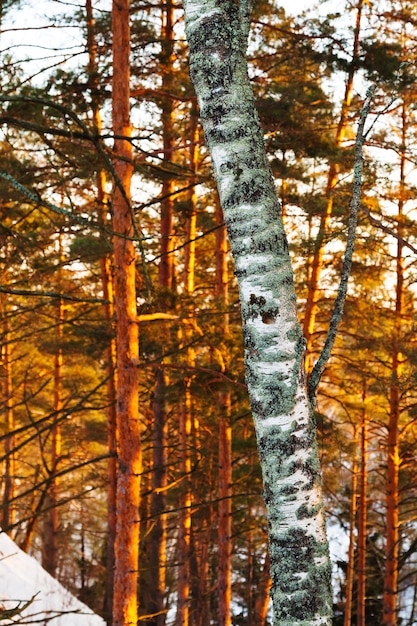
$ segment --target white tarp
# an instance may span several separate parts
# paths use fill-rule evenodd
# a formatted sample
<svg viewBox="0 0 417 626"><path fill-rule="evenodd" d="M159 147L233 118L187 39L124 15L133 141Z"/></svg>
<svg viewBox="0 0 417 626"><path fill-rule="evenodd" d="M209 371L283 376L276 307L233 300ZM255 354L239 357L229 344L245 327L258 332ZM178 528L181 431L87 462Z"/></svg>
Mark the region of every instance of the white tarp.
<svg viewBox="0 0 417 626"><path fill-rule="evenodd" d="M93 612L88 607L78 600L55 579L45 571L37 561L22 551L5 533L0 531L0 626L15 624L23 625L36 624L40 626L105 626L104 620ZM33 598L32 602L25 607L21 613L16 610L22 607ZM12 611L7 619L2 619L5 615L5 611Z"/></svg>

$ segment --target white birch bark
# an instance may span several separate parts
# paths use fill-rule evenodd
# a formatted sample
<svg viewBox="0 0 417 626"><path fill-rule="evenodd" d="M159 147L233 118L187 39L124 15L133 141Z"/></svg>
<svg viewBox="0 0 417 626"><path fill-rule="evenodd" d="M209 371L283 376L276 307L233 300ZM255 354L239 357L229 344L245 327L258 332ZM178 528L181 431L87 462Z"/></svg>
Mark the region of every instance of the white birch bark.
<svg viewBox="0 0 417 626"><path fill-rule="evenodd" d="M245 349L246 374L263 474L265 499L268 510L274 626L330 626L332 619L331 575L324 521L315 425L307 394L304 370L304 340L297 317L293 273L274 183L266 158L263 138L248 77L245 57L251 5L249 0L184 0L186 32L190 50L190 74L194 84L233 253L240 293Z"/></svg>

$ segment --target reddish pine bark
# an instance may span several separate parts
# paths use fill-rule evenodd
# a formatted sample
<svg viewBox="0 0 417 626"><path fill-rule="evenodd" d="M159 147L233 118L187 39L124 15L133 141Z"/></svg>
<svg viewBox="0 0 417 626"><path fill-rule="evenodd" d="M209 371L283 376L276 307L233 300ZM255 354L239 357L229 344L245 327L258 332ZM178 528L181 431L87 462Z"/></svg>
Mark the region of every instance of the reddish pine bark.
<svg viewBox="0 0 417 626"><path fill-rule="evenodd" d="M155 626L163 626L165 619L164 603L166 572L166 529L167 521L165 512L166 506L167 464L166 452L167 442L167 425L166 392L167 384L166 375L164 369L157 369L156 374L153 403L153 422L152 426L153 436L153 442L152 459L153 457L151 508L151 529L148 540L148 549L150 565L150 587L151 591L150 602L147 608L150 614L155 616L148 621Z"/></svg>
<svg viewBox="0 0 417 626"><path fill-rule="evenodd" d="M218 622L219 626L230 626L231 622L231 534L232 460L232 431L230 423L231 411L231 402L229 390L219 391L218 397L219 417L219 483L218 496L219 500L218 507L218 554ZM225 227L216 230L216 295L221 301L224 312L223 321L223 333L226 338L229 330L229 323L227 311L228 296L227 247ZM223 224L224 220L219 200L216 205L216 221L219 226Z"/></svg>
<svg viewBox="0 0 417 626"><path fill-rule="evenodd" d="M399 466L400 462L399 455L399 439L398 434L399 412L398 356L395 350L393 354L392 370L394 381L390 390L390 411L387 456L386 509L386 543L384 589L383 602L383 626L396 626L397 622L396 610L398 587L398 541L399 537L398 528L398 508L399 504L398 491Z"/></svg>
<svg viewBox="0 0 417 626"><path fill-rule="evenodd" d="M254 625L259 626L265 626L270 601L269 592L272 582L270 576L270 562L269 551L267 553L259 582L255 599L254 616Z"/></svg>
<svg viewBox="0 0 417 626"><path fill-rule="evenodd" d="M59 483L56 474L61 456L61 431L59 418L62 410L62 375L63 361L62 346L64 314L64 308L62 299L58 299L57 307L56 346L54 358L54 392L51 457L50 482L45 501L47 511L43 534L43 544L42 565L52 576L56 576L57 566L59 519L58 511L59 495ZM63 263L62 242L62 233L60 233L58 243L59 264L61 269ZM58 269L58 291L62 290L62 271Z"/></svg>
<svg viewBox="0 0 417 626"><path fill-rule="evenodd" d="M181 496L181 508L179 516L178 541L178 574L176 626L188 626L190 618L189 602L190 598L190 559L192 514L191 516L192 496L190 483L191 469L191 437L193 417L192 413L191 378L185 379L185 395L181 407L179 419L179 431L181 455L181 469L184 475L183 486L183 492ZM187 243L184 255L184 287L186 295L191 296L194 290L195 266L196 208L196 196L195 189L193 185L189 192L189 216L187 222ZM197 153L197 141L198 133L196 108L194 104L191 115L190 134L189 167L193 174L192 184L195 180ZM195 367L195 356L193 347L187 347L187 366ZM188 335L188 325L184 328L185 342L189 343Z"/></svg>
<svg viewBox="0 0 417 626"><path fill-rule="evenodd" d="M196 103L193 103L191 111L190 122L190 136L189 165L192 175L190 182L192 186L189 192L188 198L189 204L189 215L187 221L187 243L184 253L184 286L187 294L191 295L194 290L195 267L196 235L197 214L196 209L196 190L195 186L196 182L197 160L198 152L198 138L199 134L198 125L198 115Z"/></svg>
<svg viewBox="0 0 417 626"><path fill-rule="evenodd" d="M218 548L219 552L218 559L218 626L231 626L231 616L230 608L231 600L231 497L232 493L231 482L231 438L230 413L231 405L229 392L220 393L218 402L221 413L219 420L219 473L218 536Z"/></svg>
<svg viewBox="0 0 417 626"><path fill-rule="evenodd" d="M106 370L107 380L106 384L107 404L107 430L109 458L108 463L108 479L107 522L108 528L106 570L106 588L104 602L104 614L108 624L112 623L113 590L114 584L114 547L116 532L116 492L117 470L116 389L116 343L113 334L109 340L106 352ZM98 86L97 45L95 33L95 22L93 14L92 0L86 0L86 11L87 45L89 59L88 68L88 82L92 106L92 114L95 133L99 136L102 130L102 123L98 95ZM108 329L112 329L114 318L114 305L113 282L110 254L105 254L100 260L100 268L103 298L105 302L102 308ZM101 169L97 175L97 194L98 218L101 224L105 225L108 215L105 188L105 172Z"/></svg>
<svg viewBox="0 0 417 626"><path fill-rule="evenodd" d="M367 421L366 408L363 412L361 431L361 456L360 479L360 494L359 501L357 551L358 555L357 568L357 626L365 626L366 577L366 535L367 513ZM364 390L363 401L367 397Z"/></svg>
<svg viewBox="0 0 417 626"><path fill-rule="evenodd" d="M161 63L162 73L162 91L169 96L163 99L162 112L162 126L164 163L167 171L166 179L162 186L161 217L160 224L161 246L161 255L159 267L159 283L171 290L173 286L174 270L174 260L173 249L174 245L173 234L173 202L172 198L173 186L173 180L170 174L170 164L173 159L174 144L173 137L173 125L174 117L173 100L170 96L173 87L174 39L173 25L174 21L174 9L172 0L167 0L164 9L163 17Z"/></svg>
<svg viewBox="0 0 417 626"><path fill-rule="evenodd" d="M401 334L404 293L404 280L402 226L405 192L405 180L406 148L408 124L406 102L402 103L402 126L400 168L400 179L398 209L398 233L396 263L396 289L395 312L395 324L391 358L390 412L388 426L387 451L386 513L386 542L384 588L383 601L383 626L396 626L397 622L398 568L399 518L399 478L400 456L399 441L400 403L401 391L400 387L401 365L402 358L398 344Z"/></svg>
<svg viewBox="0 0 417 626"><path fill-rule="evenodd" d="M356 512L357 506L357 458L358 430L355 424L354 429L354 454L352 462L351 491L351 497L349 517L349 543L346 582L346 598L344 620L344 626L350 626L351 622L353 591L354 565L355 539Z"/></svg>
<svg viewBox="0 0 417 626"><path fill-rule="evenodd" d="M191 468L190 445L191 424L192 416L192 406L190 386L190 381L186 381L185 396L180 412L179 419L179 434L181 450L181 468L185 477L183 483L183 493L181 499L181 508L179 516L178 541L178 573L177 606L175 626L188 626L189 622L190 573L190 542L191 520L191 507L192 501L191 497L190 480Z"/></svg>
<svg viewBox="0 0 417 626"><path fill-rule="evenodd" d="M166 507L167 461L167 420L166 397L167 378L163 369L156 372L153 406L153 423L152 427L153 449L153 462L151 508L151 527L147 546L149 557L149 583L151 591L149 606L146 607L148 613L155 616L148 621L155 626L163 626L165 622L164 600L166 581L166 546L167 520L164 512ZM160 242L159 285L166 290L173 290L174 272L173 235L173 181L170 175L170 164L173 158L173 104L171 96L163 99L161 116L164 165L167 171L162 187L160 230ZM174 36L173 32L174 12L172 0L163 5L160 61L162 74L162 93L172 94L173 54Z"/></svg>
<svg viewBox="0 0 417 626"><path fill-rule="evenodd" d="M106 584L105 603L105 613L108 623L112 624L112 615L115 559L114 550L116 531L116 505L117 483L117 454L116 377L115 373L116 367L116 341L111 337L106 352L106 371L107 377L106 390L108 407L107 412L107 436L109 457L108 466L107 525L108 523ZM104 305L105 311L105 318L111 328L113 323L114 313L113 288L109 256L107 256L101 260L101 273L103 297L109 304Z"/></svg>
<svg viewBox="0 0 417 626"><path fill-rule="evenodd" d="M116 413L118 438L118 459L116 523L113 626L136 626L138 618L137 593L139 546L139 510L141 461L140 430L138 410L138 334L135 281L135 251L131 238L134 234L130 201L130 190L133 167L132 160L131 132L129 99L130 93L130 41L129 0L114 0L112 8L113 60L112 110L113 122L113 131L116 137L114 145L114 167L116 175L113 199L113 230L118 234L113 238L114 259L117 360L117 394Z"/></svg>
<svg viewBox="0 0 417 626"><path fill-rule="evenodd" d="M14 429L13 392L12 369L9 330L8 313L6 303L6 295L2 293L1 302L1 312L3 319L3 331L1 351L2 375L3 400L5 408L5 413L6 433L11 433L4 439L4 464L3 468L4 484L1 524L2 530L9 533L12 537L12 529L15 519L15 510L14 505L10 503L15 494L15 478L14 438L12 433Z"/></svg>

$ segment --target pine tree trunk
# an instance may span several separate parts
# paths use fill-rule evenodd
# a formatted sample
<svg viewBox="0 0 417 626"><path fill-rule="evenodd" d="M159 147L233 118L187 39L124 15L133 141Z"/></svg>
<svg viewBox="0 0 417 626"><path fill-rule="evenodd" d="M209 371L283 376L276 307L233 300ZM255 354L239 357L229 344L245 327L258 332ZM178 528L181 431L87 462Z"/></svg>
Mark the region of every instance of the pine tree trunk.
<svg viewBox="0 0 417 626"><path fill-rule="evenodd" d="M217 403L219 410L219 451L218 532L218 626L231 626L231 583L232 565L231 561L232 551L231 541L232 527L231 523L232 485L232 440L231 417L231 402L230 391L226 389L219 392ZM226 341L229 333L228 298L228 284L227 251L226 229L223 227L216 230L216 297L220 300L223 313L222 335ZM216 223L218 227L225 222L219 201L216 201Z"/></svg>
<svg viewBox="0 0 417 626"><path fill-rule="evenodd" d="M357 626L365 626L366 592L366 549L367 527L367 473L368 469L367 448L367 417L366 408L364 406L362 418L360 450L361 448L360 483L360 491L358 507L358 527L357 550ZM363 398L364 403L366 399L366 387L364 387Z"/></svg>
<svg viewBox="0 0 417 626"><path fill-rule="evenodd" d="M211 598L211 590L209 578L210 564L210 549L213 539L212 531L215 527L215 517L213 503L215 494L209 491L206 499L208 504L196 498L193 504L197 511L193 516L193 523L191 528L190 541L191 548L190 553L190 570L191 596L190 621L193 626L208 626L212 623ZM207 485L213 485L212 459L205 459L205 465L207 469ZM200 455L203 454L196 425L196 420L194 420L194 445Z"/></svg>
<svg viewBox="0 0 417 626"><path fill-rule="evenodd" d="M56 331L56 348L54 358L54 391L51 456L50 481L48 492L45 501L47 511L43 534L43 542L42 565L52 576L56 576L57 572L58 538L59 522L58 510L59 496L59 484L56 475L61 455L61 430L59 418L62 410L62 379L63 357L62 348L64 313L63 300L59 298L57 304ZM58 291L62 290L62 273L61 268L63 263L62 240L62 232L60 232L58 242L58 258L59 262L58 277Z"/></svg>
<svg viewBox="0 0 417 626"><path fill-rule="evenodd" d="M172 0L167 0L164 5L163 12L161 64L162 70L162 91L168 96L163 99L162 110L162 129L164 166L166 170L166 179L162 186L161 217L160 224L161 246L161 254L159 266L159 283L169 289L173 288L174 272L174 260L173 249L174 245L173 234L173 177L170 173L174 147L173 136L173 101L172 97L174 56L173 52L174 40L174 10Z"/></svg>
<svg viewBox="0 0 417 626"><path fill-rule="evenodd" d="M189 211L187 222L187 244L185 248L184 259L184 285L187 295L191 295L194 291L195 269L196 243L196 226L197 222L196 199L196 178L198 151L198 140L199 136L198 123L198 111L195 103L192 104L190 119L190 131L189 168L192 173L190 184L192 185L188 195Z"/></svg>
<svg viewBox="0 0 417 626"><path fill-rule="evenodd" d="M398 516L399 500L399 464L400 466L398 428L400 413L399 403L400 399L399 378L399 353L394 347L391 368L393 380L390 390L390 412L388 428L387 463L386 502L386 542L384 588L383 602L384 610L383 622L385 626L397 626L397 614L396 610L398 587L398 556L399 522Z"/></svg>
<svg viewBox="0 0 417 626"><path fill-rule="evenodd" d="M232 462L231 446L232 432L230 422L231 404L230 393L226 391L219 394L218 405L220 409L219 426L219 489L218 496L219 500L218 509L218 582L218 626L230 626L231 620L231 528Z"/></svg>
<svg viewBox="0 0 417 626"><path fill-rule="evenodd" d="M167 382L165 373L163 368L156 370L156 375L153 404L153 423L152 427L153 437L152 459L153 457L152 480L151 509L151 521L152 525L148 541L148 549L150 564L150 587L152 592L148 609L154 617L148 621L156 626L162 626L165 622L164 599L165 591L166 555L166 513L167 457L166 453L167 441L167 417L166 402Z"/></svg>
<svg viewBox="0 0 417 626"><path fill-rule="evenodd" d="M192 501L190 485L191 464L190 449L190 441L192 413L192 402L189 381L186 381L185 397L182 406L180 410L179 435L181 454L181 468L185 478L183 482L183 492L181 498L181 508L179 517L178 540L178 574L177 597L177 606L175 626L189 626L190 575L190 551L191 529L191 509Z"/></svg>
<svg viewBox="0 0 417 626"><path fill-rule="evenodd" d="M166 528L167 520L164 511L166 507L166 498L165 489L167 481L166 471L167 461L167 416L166 403L167 379L164 370L160 369L156 373L153 407L153 464L151 506L152 525L148 542L150 587L152 591L147 611L155 616L148 621L156 626L163 626L165 619L164 605L166 570ZM172 0L168 1L163 7L161 41L162 48L160 58L162 73L162 91L167 94L162 103L162 132L164 165L166 172L162 188L160 231L159 285L165 290L173 290L174 282L173 226L173 181L170 172L170 164L173 158L173 102L171 96L172 91L173 47L174 38L173 27L174 14Z"/></svg>
<svg viewBox="0 0 417 626"><path fill-rule="evenodd" d="M109 340L106 352L106 370L107 380L106 385L107 407L107 435L109 459L108 464L107 522L106 578L106 588L104 602L104 614L108 624L112 624L112 615L114 580L114 572L115 562L114 549L116 533L116 504L117 482L117 443L116 398L116 343L113 335ZM111 269L111 260L107 254L100 262L103 299L107 302L104 306L104 316L109 329L113 328L114 318L114 308L113 285Z"/></svg>
<svg viewBox="0 0 417 626"><path fill-rule="evenodd" d="M403 213L406 189L405 184L406 149L408 124L406 103L402 102L402 127L400 165L400 177L397 219L398 223L398 231L396 262L396 286L394 334L391 355L390 409L388 425L386 501L386 543L383 606L384 613L383 618L384 626L396 626L397 620L398 570L399 562L398 558L399 530L399 470L400 466L399 427L401 413L400 404L401 393L400 384L402 356L398 345L401 335L404 293L404 269L402 227Z"/></svg>
<svg viewBox="0 0 417 626"><path fill-rule="evenodd" d="M245 54L250 21L249 3L244 1L237 4L232 0L216 4L209 0L186 0L185 5L186 31L190 49L190 73L196 89L201 115L233 253L240 294L245 346L246 375L260 454L270 529L269 533L274 626L289 626L312 622L318 625L330 625L332 620L331 571L325 532L315 425L307 395L303 361L305 344L298 321L292 269L273 178L266 158L262 132L256 112L247 73Z"/></svg>
<svg viewBox="0 0 417 626"><path fill-rule="evenodd" d="M106 370L107 380L106 384L107 404L107 431L109 459L108 464L108 485L107 518L108 531L106 557L106 585L104 601L104 614L108 625L112 623L113 590L114 584L114 547L116 528L117 433L116 424L116 344L112 332L106 351ZM86 15L88 62L88 83L91 100L94 130L98 137L102 131L102 124L98 94L99 84L97 58L97 47L92 0L86 0ZM103 298L105 302L103 306L104 317L108 329L112 329L114 321L114 304L113 281L110 255L106 253L100 260L100 269ZM108 210L105 189L106 176L104 170L99 170L96 179L98 220L104 226L108 219Z"/></svg>
<svg viewBox="0 0 417 626"><path fill-rule="evenodd" d="M269 552L267 552L256 594L255 598L254 617L254 626L265 626L266 622L269 604L269 592L271 587L270 568L270 563Z"/></svg>
<svg viewBox="0 0 417 626"><path fill-rule="evenodd" d="M115 557L113 620L114 626L136 626L138 618L137 595L139 547L139 513L141 460L140 429L138 409L138 333L135 280L135 252L132 240L134 233L130 196L131 181L133 168L132 157L130 113L130 35L129 0L114 0L112 8L113 58L112 112L113 120L113 131L116 137L114 144L114 167L117 178L114 185L113 204L113 229L117 234L113 238L114 261L117 358L117 395L116 412L118 439L118 458Z"/></svg>
<svg viewBox="0 0 417 626"><path fill-rule="evenodd" d="M185 394L180 411L180 418L179 429L181 452L181 467L184 477L178 533L178 576L177 599L176 626L188 626L190 621L190 608L191 538L191 531L192 517L191 510L192 502L191 479L191 455L192 411L191 378L186 378L184 382L185 388ZM198 119L195 105L193 105L191 113L190 134L189 168L193 174L191 180L192 186L188 194L189 212L187 223L187 242L184 255L184 290L188 297L192 296L194 289L195 273L196 208L195 177L197 164ZM187 366L195 367L195 353L193 347L187 347ZM185 338L188 345L187 329L185 329ZM190 307L188 315L192 316L192 307ZM194 319L189 320L193 323Z"/></svg>
<svg viewBox="0 0 417 626"><path fill-rule="evenodd" d="M13 433L14 427L13 390L11 351L8 312L6 304L6 294L1 294L0 308L2 320L1 370L1 377L3 401L3 405L5 409L5 423L7 436L4 440L4 463L3 467L4 487L2 503L1 529L6 532L13 538L14 533L13 528L15 520L15 508L12 501L15 495L15 468L14 437Z"/></svg>
<svg viewBox="0 0 417 626"><path fill-rule="evenodd" d="M357 456L358 434L358 430L355 424L354 429L354 449L352 462L351 491L351 498L349 516L349 539L348 556L346 580L346 598L344 620L344 626L350 626L351 622L353 591L354 569L355 539L356 513L357 509Z"/></svg>
<svg viewBox="0 0 417 626"><path fill-rule="evenodd" d="M42 491L35 507L35 495L33 492L30 505L31 516L25 528L23 538L19 540L18 544L21 550L28 552L32 542L35 531L35 526L45 507L45 502L47 494L47 487L42 490ZM33 483L36 484L39 477L39 465L35 471Z"/></svg>

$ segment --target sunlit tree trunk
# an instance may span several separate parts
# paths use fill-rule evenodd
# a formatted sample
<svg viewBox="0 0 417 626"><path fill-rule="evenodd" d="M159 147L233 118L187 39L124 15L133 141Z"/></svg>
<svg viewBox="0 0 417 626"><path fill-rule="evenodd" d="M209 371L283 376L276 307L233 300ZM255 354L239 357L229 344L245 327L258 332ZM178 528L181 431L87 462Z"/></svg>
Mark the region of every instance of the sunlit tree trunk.
<svg viewBox="0 0 417 626"><path fill-rule="evenodd" d="M192 502L190 485L191 469L190 443L192 412L192 404L190 386L190 381L186 380L185 396L180 410L179 421L179 437L181 449L181 469L185 478L183 482L183 492L181 498L181 508L179 516L178 541L178 574L177 597L177 606L175 626L188 626L189 622L190 578L190 551L191 529L191 508Z"/></svg>
<svg viewBox="0 0 417 626"><path fill-rule="evenodd" d="M384 626L396 626L397 620L398 573L399 513L399 478L400 456L399 439L400 405L401 393L400 384L402 357L399 346L402 324L404 292L404 263L403 254L402 225L405 194L405 177L407 130L408 126L406 102L402 102L402 127L400 162L400 180L397 217L398 221L398 231L396 263L395 325L394 323L391 357L391 375L389 416L387 442L387 470L386 493L386 545L383 608L384 612L383 617Z"/></svg>
<svg viewBox="0 0 417 626"><path fill-rule="evenodd" d="M151 506L151 530L149 535L148 548L150 571L149 569L151 595L148 611L155 616L149 621L156 626L163 626L165 619L164 599L166 582L166 528L167 520L164 512L166 507L166 495L165 491L167 480L167 414L166 403L167 377L163 368L156 371L153 407L153 464ZM160 231L159 285L165 290L171 290L174 285L173 222L173 180L169 170L173 157L173 121L172 78L174 57L173 53L174 37L173 27L174 21L173 1L169 0L162 8L161 52L160 57L162 76L162 91L165 96L162 103L162 133L164 165L166 172L162 188Z"/></svg>
<svg viewBox="0 0 417 626"><path fill-rule="evenodd" d="M3 412L5 416L5 431L7 435L4 441L4 454L3 477L4 488L2 498L2 506L1 529L9 534L13 538L14 533L13 528L15 520L15 508L12 501L15 495L15 466L14 437L13 433L14 427L13 393L12 363L9 322L6 301L7 296L1 293L0 302L0 312L2 319L1 365L1 381Z"/></svg>
<svg viewBox="0 0 417 626"><path fill-rule="evenodd" d="M107 514L108 534L106 556L106 588L104 602L105 619L109 625L112 621L113 592L114 582L114 547L116 528L117 433L116 428L116 341L111 331L106 351L106 376L108 449L109 453L108 468L108 491ZM102 122L98 94L99 82L97 58L97 47L92 0L86 0L86 13L88 64L88 81L91 100L93 122L95 133L99 136L102 131ZM112 330L114 322L114 302L112 268L112 260L110 254L104 253L100 260L100 267L102 290L104 302L103 311L108 329ZM108 220L108 211L107 196L105 191L106 175L102 168L96 175L97 201L97 207L99 222L104 226Z"/></svg>
<svg viewBox="0 0 417 626"><path fill-rule="evenodd" d="M344 626L350 626L351 622L353 590L354 570L355 540L356 514L357 508L357 456L358 434L358 428L354 424L354 447L351 472L351 496L349 516L349 542L346 581L346 598L344 620Z"/></svg>
<svg viewBox="0 0 417 626"><path fill-rule="evenodd" d="M398 558L399 520L398 516L399 498L399 468L400 464L399 443L399 434L398 429L400 414L400 390L399 386L400 366L400 353L394 344L392 353L391 370L392 382L390 388L390 411L388 427L387 456L386 508L386 549L383 604L384 608L384 626L396 626L397 622L396 608L397 604L398 582ZM397 283L397 303L400 291Z"/></svg>
<svg viewBox="0 0 417 626"><path fill-rule="evenodd" d="M367 473L368 469L367 448L367 415L366 406L363 407L362 420L360 436L360 490L358 508L358 526L357 549L357 626L365 626L366 590L366 548L367 526ZM363 397L363 402L366 403L366 387L364 384Z"/></svg>
<svg viewBox="0 0 417 626"><path fill-rule="evenodd" d="M256 528L257 522L257 511L254 516L252 503L248 502L248 509L247 520L249 524L249 528L247 544L248 555L246 568L247 572L246 576L247 592L246 602L247 606L247 621L254 626L265 626L270 602L270 598L269 594L271 586L269 552L267 548L264 561L257 583L255 583L255 573L256 569L259 565L256 561L256 557L254 553L253 536L253 532ZM250 466L250 472L253 471L253 457L251 456L249 460ZM245 427L244 439L249 436Z"/></svg>
<svg viewBox="0 0 417 626"><path fill-rule="evenodd" d="M166 504L167 467L167 421L166 398L167 383L165 369L159 368L156 373L153 403L153 423L152 427L153 439L152 456L153 462L152 473L151 516L151 530L149 534L148 545L150 568L150 583L151 595L148 610L154 617L148 621L156 626L162 626L165 622L164 600L165 590L166 558L166 525L167 521L165 512Z"/></svg>
<svg viewBox="0 0 417 626"><path fill-rule="evenodd" d="M215 526L214 509L212 502L213 494L207 495L208 505L200 495L198 483L190 475L189 487L190 491L189 498L190 507L185 514L190 516L189 540L190 544L189 555L189 623L193 626L209 626L211 617L210 604L209 573L210 563L210 546L213 539L212 530ZM185 399L187 410L187 419L190 432L189 439L189 470L204 456L204 465L207 471L206 481L208 485L213 485L213 463L212 452L208 453L203 449L202 432L198 411L193 410L190 385L192 380L189 376L185 382L186 386ZM185 283L187 292L190 296L194 290L195 247L196 227L196 197L193 189L189 196L190 206L190 217L187 228L189 245L185 255ZM190 301L187 327L194 331L199 331L193 313L193 305ZM187 350L187 364L192 367L195 365L195 352L191 345ZM191 146L194 151L194 156L190 153L190 165L193 171L193 160L197 161L197 133ZM196 123L196 118L191 126Z"/></svg>
<svg viewBox="0 0 417 626"><path fill-rule="evenodd" d="M54 359L54 385L53 420L51 436L51 448L50 481L48 492L45 501L45 506L47 510L43 534L43 542L42 565L52 576L56 576L57 568L59 517L58 511L59 499L59 484L56 475L61 455L61 436L60 417L62 409L62 380L63 358L62 348L64 313L63 301L60 297L57 302L56 325L55 339L56 345ZM62 290L62 274L63 252L62 231L58 238L58 287Z"/></svg>
<svg viewBox="0 0 417 626"><path fill-rule="evenodd" d="M28 521L22 538L18 542L19 547L25 552L28 552L34 536L36 524L44 509L44 505L47 493L47 489L45 487L35 505L35 495L34 493L31 499L31 517ZM39 465L35 471L34 480L35 485L39 475Z"/></svg>
<svg viewBox="0 0 417 626"><path fill-rule="evenodd" d="M319 283L323 265L325 238L328 231L331 217L333 213L334 192L338 179L338 167L335 162L331 162L328 173L326 188L327 203L325 212L321 218L318 232L314 246L314 250L310 265L310 273L307 283L307 294L303 325L303 334L307 341L306 370L310 370L312 342L312 335L314 331L318 304L318 297ZM348 125L348 115L352 98L354 77L356 73L359 50L363 0L358 0L352 54L346 81L344 95L335 139L336 147L340 148L343 143Z"/></svg>
<svg viewBox="0 0 417 626"><path fill-rule="evenodd" d="M220 410L219 423L219 491L218 496L219 500L218 511L218 546L219 550L218 559L218 623L222 626L230 626L231 622L231 506L232 484L232 463L231 452L232 432L230 420L231 408L230 392L225 391L219 394L218 405Z"/></svg>
<svg viewBox="0 0 417 626"><path fill-rule="evenodd" d="M218 392L219 422L219 456L218 531L218 626L230 626L231 622L231 536L232 528L231 524L232 482L232 440L231 417L231 403L230 392L227 388ZM224 220L220 202L216 202L216 209L216 267L216 295L220 302L223 311L222 322L222 335L227 342L229 332L228 297L227 239L226 228L223 226Z"/></svg>
<svg viewBox="0 0 417 626"><path fill-rule="evenodd" d="M191 187L188 194L188 208L187 231L187 244L185 248L184 259L184 286L187 295L192 295L194 290L195 274L196 244L196 226L197 222L196 199L196 179L199 135L198 124L198 111L195 103L193 103L191 109L189 134L190 138L189 157L189 168L192 174L190 181Z"/></svg>
<svg viewBox="0 0 417 626"><path fill-rule="evenodd" d="M200 496L198 483L193 479L190 483L193 508L191 519L190 536L190 576L189 621L192 626L209 626L211 617L210 604L209 572L210 564L210 546L213 540L212 530L215 526L215 521L213 501L215 496L209 488L207 496ZM190 425L191 431L190 441L191 449L191 463L196 464L204 455L204 463L207 485L213 485L213 450L208 453L204 450L202 438L203 434L197 410L192 412Z"/></svg>
<svg viewBox="0 0 417 626"><path fill-rule="evenodd" d="M174 42L174 6L172 0L167 0L163 7L162 24L162 48L161 53L162 91L167 96L163 98L162 109L162 131L164 166L166 170L166 178L162 186L161 216L160 225L161 247L161 256L159 266L159 283L172 290L174 275L174 260L173 249L174 245L173 234L173 202L172 193L174 188L170 165L173 159L174 148L173 131L174 111L172 94L173 90Z"/></svg>
<svg viewBox="0 0 417 626"><path fill-rule="evenodd" d="M211 589L209 585L210 554L210 547L213 541L213 530L215 526L215 518L213 502L215 494L209 491L207 496L208 504L201 500L197 495L194 503L196 511L193 517L190 540L191 546L190 570L191 578L191 600L190 621L193 626L210 626L212 617L211 606ZM213 459L211 455L205 458L205 466L207 474L207 484L213 485ZM195 431L195 419L194 422L194 441L199 447L200 455L204 453L198 440L198 435Z"/></svg>
<svg viewBox="0 0 417 626"><path fill-rule="evenodd" d="M176 626L188 626L190 619L190 584L191 532L192 516L191 509L192 503L191 480L191 437L193 416L192 412L191 378L186 376L184 395L180 410L180 416L179 430L181 450L181 468L184 476L178 534L178 577ZM190 121L190 134L189 167L192 173L191 186L188 196L187 243L184 255L184 289L187 296L191 297L194 290L195 275L196 237L196 221L197 217L196 206L195 177L197 165L198 143L197 111L193 104ZM194 350L191 346L187 348L187 366L195 367L195 357ZM187 337L187 327L181 330ZM190 316L192 314L191 307L189 307Z"/></svg>
<svg viewBox="0 0 417 626"><path fill-rule="evenodd" d="M416 623L416 619L415 617L416 613L417 599L417 578L415 575L414 582L414 589L413 596L411 604L411 609L409 617L407 624L407 626L412 626Z"/></svg>
<svg viewBox="0 0 417 626"><path fill-rule="evenodd" d="M246 376L259 448L270 528L269 533L274 621L275 626L288 626L310 622L319 625L330 625L332 620L331 571L325 532L315 425L308 399L304 369L305 344L298 321L292 269L273 178L266 158L262 132L256 112L247 73L245 54L250 22L250 3L245 1L186 0L185 5L186 31L190 49L190 74L195 86L201 115L233 253L240 294L245 346Z"/></svg>
<svg viewBox="0 0 417 626"><path fill-rule="evenodd" d="M106 370L107 380L106 384L107 404L107 436L109 457L108 466L107 532L108 532L107 542L105 612L106 618L110 625L112 618L114 579L114 568L115 564L114 549L116 530L116 504L117 482L117 449L116 404L116 339L112 336L109 341L106 351ZM104 315L110 329L114 326L114 305L113 286L110 257L107 255L100 260L103 299L107 302L104 306Z"/></svg>
<svg viewBox="0 0 417 626"><path fill-rule="evenodd" d="M270 598L269 593L271 586L269 552L267 552L255 598L254 615L254 626L265 626L267 618Z"/></svg>
<svg viewBox="0 0 417 626"><path fill-rule="evenodd" d="M131 178L133 173L130 113L130 35L129 0L114 0L112 8L113 57L112 108L113 131L116 137L114 144L114 167L117 178L114 183L113 204L113 229L116 234L113 239L114 261L117 358L117 393L116 412L118 439L118 457L115 556L113 626L136 626L138 618L137 596L139 545L139 518L141 455L138 397L138 331L135 282L135 252L132 240L134 233L133 219L130 201Z"/></svg>
<svg viewBox="0 0 417 626"><path fill-rule="evenodd" d="M249 525L246 542L247 548L246 577L245 576L246 590L246 597L245 601L247 608L247 619L248 623L252 624L254 620L254 605L255 601L254 598L255 594L253 589L254 581L254 569L253 526L252 507L250 501L247 506L247 521Z"/></svg>

